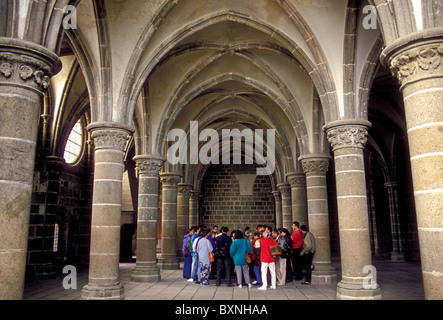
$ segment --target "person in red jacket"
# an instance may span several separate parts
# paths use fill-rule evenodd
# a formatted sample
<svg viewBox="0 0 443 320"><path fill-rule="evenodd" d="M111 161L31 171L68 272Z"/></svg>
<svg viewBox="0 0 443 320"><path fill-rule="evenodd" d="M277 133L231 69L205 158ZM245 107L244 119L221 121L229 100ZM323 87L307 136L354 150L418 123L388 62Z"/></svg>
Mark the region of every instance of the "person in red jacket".
<svg viewBox="0 0 443 320"><path fill-rule="evenodd" d="M302 233L300 229L299 228L300 226L298 221L294 221L292 225L292 227L293 231L291 235L292 243L292 249L291 258L293 271L293 275L295 280L302 280L302 261L300 257L303 239Z"/></svg>
<svg viewBox="0 0 443 320"><path fill-rule="evenodd" d="M260 244L261 250L260 254L261 268L261 276L263 285L257 289L262 290L267 290L267 271L269 267L271 275L271 289L276 289L276 281L275 262L275 258L271 254L270 250L270 246L277 244L270 238L264 237L260 239Z"/></svg>

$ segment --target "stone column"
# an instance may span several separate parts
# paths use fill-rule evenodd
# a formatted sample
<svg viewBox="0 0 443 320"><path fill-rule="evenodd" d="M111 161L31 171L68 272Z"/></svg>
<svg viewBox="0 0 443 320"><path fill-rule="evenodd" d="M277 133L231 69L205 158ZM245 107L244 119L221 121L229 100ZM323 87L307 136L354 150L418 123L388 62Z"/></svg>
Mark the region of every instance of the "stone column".
<svg viewBox="0 0 443 320"><path fill-rule="evenodd" d="M329 167L330 156L321 154L317 155L312 154L300 157L303 170L306 175L306 183L308 210L309 230L315 236L316 250L313 261L315 269L312 273L312 283L323 284L329 284L337 282L336 272L331 263L330 237L327 188L327 182L326 173Z"/></svg>
<svg viewBox="0 0 443 320"><path fill-rule="evenodd" d="M370 244L367 197L363 151L367 139L368 129L371 125L367 120L337 120L326 125L327 136L334 153L339 225L342 274L342 279L337 286L337 299L381 299L381 293L378 285L373 277L373 283L367 285L366 277L368 273L366 268L372 265L372 261Z"/></svg>
<svg viewBox="0 0 443 320"><path fill-rule="evenodd" d="M178 183L180 180L181 176L175 173L164 172L159 174L162 185L162 227L161 250L161 256L159 259L159 266L161 269L174 270L179 268L179 263L177 259L176 250L177 224L177 193Z"/></svg>
<svg viewBox="0 0 443 320"><path fill-rule="evenodd" d="M282 202L282 220L283 228L284 228L288 229L291 233L293 220L292 219L292 213L291 194L291 190L290 185L285 183L286 184L278 184L277 187L279 190L281 194Z"/></svg>
<svg viewBox="0 0 443 320"><path fill-rule="evenodd" d="M49 85L49 80L53 73L53 68L59 60L55 54L44 47L33 43L16 39L0 37L0 185L0 300L13 299L22 299L24 286L32 188L37 139L38 126L44 92Z"/></svg>
<svg viewBox="0 0 443 320"><path fill-rule="evenodd" d="M386 182L385 186L388 192L389 205L390 213L391 231L392 239L392 246L393 246L391 254L391 260L398 261L404 261L405 259L402 242L402 237L400 229L400 225L398 208L397 193L397 186L396 182Z"/></svg>
<svg viewBox="0 0 443 320"><path fill-rule="evenodd" d="M189 225L192 226L197 226L199 223L199 216L198 212L199 208L199 192L195 191L191 191L190 193L189 204Z"/></svg>
<svg viewBox="0 0 443 320"><path fill-rule="evenodd" d="M138 197L137 239L136 260L136 265L131 274L131 281L140 282L158 282L160 279L160 271L156 264L157 236L157 221L158 201L159 173L164 163L165 159L154 155L140 155L134 157L139 180Z"/></svg>
<svg viewBox="0 0 443 320"><path fill-rule="evenodd" d="M283 227L282 212L282 204L281 195L280 191L276 190L271 192L274 198L275 214L275 224L276 228L281 228Z"/></svg>
<svg viewBox="0 0 443 320"><path fill-rule="evenodd" d="M89 275L88 283L82 290L82 299L124 299L124 287L119 281L119 265L120 243L121 215L122 182L124 166L123 162L124 152L127 143L132 133L132 128L123 124L109 123L93 123L88 126L94 145L94 178L92 210Z"/></svg>
<svg viewBox="0 0 443 320"><path fill-rule="evenodd" d="M291 187L292 212L292 221L299 221L300 225L304 224L308 226L308 216L307 199L306 178L305 174L300 172L301 173L293 173L287 174L287 180Z"/></svg>
<svg viewBox="0 0 443 320"><path fill-rule="evenodd" d="M177 222L176 243L177 257L181 257L183 256L182 252L182 248L183 240L184 235L188 233L189 225L189 207L190 193L192 188L192 184L180 183L178 184L177 205Z"/></svg>
<svg viewBox="0 0 443 320"><path fill-rule="evenodd" d="M392 72L399 80L401 85L400 90L403 94L407 128L417 219L425 299L437 299L443 297L443 262L440 248L443 241L443 123L443 27L431 29L427 29L396 40L385 48L381 56L382 63L390 68Z"/></svg>

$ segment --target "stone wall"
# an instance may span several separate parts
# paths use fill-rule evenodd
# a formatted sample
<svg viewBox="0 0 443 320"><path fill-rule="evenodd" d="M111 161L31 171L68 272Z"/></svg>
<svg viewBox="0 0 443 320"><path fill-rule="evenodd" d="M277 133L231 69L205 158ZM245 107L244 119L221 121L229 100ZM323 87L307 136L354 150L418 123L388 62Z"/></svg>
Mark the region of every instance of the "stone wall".
<svg viewBox="0 0 443 320"><path fill-rule="evenodd" d="M219 227L226 226L231 230L242 228L249 226L253 229L259 224L264 224L274 226L275 217L274 206L270 181L267 176L256 176L254 181L253 176L256 172L256 165L213 165L208 170L203 179L201 192L202 200L200 223L207 226L219 225ZM249 185L253 180L253 186Z"/></svg>

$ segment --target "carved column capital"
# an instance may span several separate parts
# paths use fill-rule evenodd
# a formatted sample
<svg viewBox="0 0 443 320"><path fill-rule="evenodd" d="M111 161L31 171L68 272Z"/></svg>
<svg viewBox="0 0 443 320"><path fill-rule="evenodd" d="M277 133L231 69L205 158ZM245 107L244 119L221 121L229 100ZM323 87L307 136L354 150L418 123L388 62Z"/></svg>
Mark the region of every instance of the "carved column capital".
<svg viewBox="0 0 443 320"><path fill-rule="evenodd" d="M160 180L163 186L168 186L177 187L177 186L180 181L181 177L182 176L176 173L167 172L163 172L161 173L160 174Z"/></svg>
<svg viewBox="0 0 443 320"><path fill-rule="evenodd" d="M178 193L186 197L190 197L191 191L193 187L193 185L192 184L182 183L178 183Z"/></svg>
<svg viewBox="0 0 443 320"><path fill-rule="evenodd" d="M301 161L303 172L308 175L309 174L324 174L328 171L329 167L330 160L330 156L326 155L324 155L318 154L320 155L310 154L312 155L307 155L299 157L300 162Z"/></svg>
<svg viewBox="0 0 443 320"><path fill-rule="evenodd" d="M50 79L53 75L54 67L59 63L59 59L56 54L44 47L36 44L21 40L12 38L0 38L0 83L12 85L30 90L40 95L49 87Z"/></svg>
<svg viewBox="0 0 443 320"><path fill-rule="evenodd" d="M443 31L442 27L429 30L424 30L415 34L398 39L385 48L381 55L381 62L390 69L393 75L397 77L402 87L409 83L428 78L439 77L443 77L443 43L441 39L441 35Z"/></svg>
<svg viewBox="0 0 443 320"><path fill-rule="evenodd" d="M359 148L364 149L365 145L367 141L368 130L371 126L371 122L364 120L351 119L347 120L343 120L335 121L325 125L324 129L327 133L327 138L332 147L334 151L341 148Z"/></svg>
<svg viewBox="0 0 443 320"><path fill-rule="evenodd" d="M291 188L289 184L284 183L282 184L278 184L277 187L278 188L280 192L282 197L287 197L291 195Z"/></svg>
<svg viewBox="0 0 443 320"><path fill-rule="evenodd" d="M91 123L87 128L91 133L91 138L94 144L95 150L104 149L114 149L124 151L133 131L131 127L122 124L108 123Z"/></svg>
<svg viewBox="0 0 443 320"><path fill-rule="evenodd" d="M274 197L275 201L277 202L281 201L281 192L277 190L275 190L271 192L273 197Z"/></svg>
<svg viewBox="0 0 443 320"><path fill-rule="evenodd" d="M138 174L146 174L152 176L159 176L159 173L162 168L163 164L165 160L163 157L152 155L138 155L133 158L133 159L136 163L136 169Z"/></svg>
<svg viewBox="0 0 443 320"><path fill-rule="evenodd" d="M306 177L304 173L298 172L293 172L295 173L291 173L287 174L287 180L291 187L305 187L306 185Z"/></svg>

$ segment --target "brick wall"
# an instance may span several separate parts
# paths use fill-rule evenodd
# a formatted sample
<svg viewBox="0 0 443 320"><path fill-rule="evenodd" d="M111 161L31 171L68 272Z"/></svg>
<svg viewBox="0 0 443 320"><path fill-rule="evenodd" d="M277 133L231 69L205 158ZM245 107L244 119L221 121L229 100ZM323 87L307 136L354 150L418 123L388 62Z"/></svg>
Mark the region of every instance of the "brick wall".
<svg viewBox="0 0 443 320"><path fill-rule="evenodd" d="M249 226L254 230L257 224L275 225L275 219L274 204L271 192L272 191L270 181L267 176L257 176L253 185L252 191L252 195L240 195L240 184L235 174L256 174L256 169L255 165L213 165L208 170L205 175L203 180L201 193L202 197L200 223L209 227L217 224L219 227L226 226L231 230L243 228Z"/></svg>

